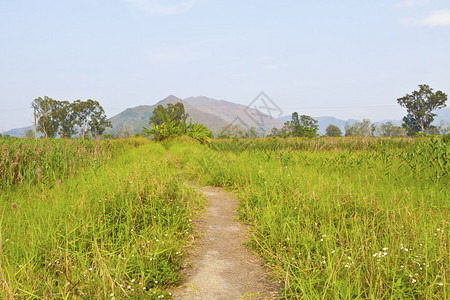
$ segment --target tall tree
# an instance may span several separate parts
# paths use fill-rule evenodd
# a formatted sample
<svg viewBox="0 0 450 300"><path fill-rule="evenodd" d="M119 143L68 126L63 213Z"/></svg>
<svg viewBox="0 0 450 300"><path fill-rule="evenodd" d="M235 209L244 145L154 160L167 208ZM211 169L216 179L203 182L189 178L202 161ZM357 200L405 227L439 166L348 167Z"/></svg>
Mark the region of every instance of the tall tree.
<svg viewBox="0 0 450 300"><path fill-rule="evenodd" d="M96 101L90 100L91 105L90 106L92 110L88 124L88 129L91 134L97 139L102 136L103 132L105 131L107 127L112 127L112 125L110 121L106 118L106 115L102 106Z"/></svg>
<svg viewBox="0 0 450 300"><path fill-rule="evenodd" d="M75 115L72 108L72 104L68 101L58 101L56 110L54 111L55 116L59 123L59 136L63 138L69 138L77 133L76 126L75 128L76 122Z"/></svg>
<svg viewBox="0 0 450 300"><path fill-rule="evenodd" d="M394 125L392 122L388 122L384 123L375 125L375 135L379 137L403 137L407 135L406 129L402 127Z"/></svg>
<svg viewBox="0 0 450 300"><path fill-rule="evenodd" d="M413 91L412 93L397 99L399 105L407 109L407 115L403 119L403 125L401 125L407 129L409 136L421 131L423 134L433 121L436 115L433 111L446 107L447 95L441 91L432 92L434 90L427 85L423 84L419 86L419 91Z"/></svg>
<svg viewBox="0 0 450 300"><path fill-rule="evenodd" d="M28 139L33 139L35 136L34 132L32 131L34 130L29 129L25 131L25 138Z"/></svg>
<svg viewBox="0 0 450 300"><path fill-rule="evenodd" d="M371 122L367 119L363 119L363 122L357 122L352 125L351 125L347 123L345 125L345 136L355 136L370 137L374 136L375 131L375 127L371 126Z"/></svg>
<svg viewBox="0 0 450 300"><path fill-rule="evenodd" d="M59 126L59 122L56 115L56 112L58 108L58 101L46 96L43 98L39 97L35 99L32 103L32 107L35 111L37 120L37 130L43 133L45 137L55 137L58 131Z"/></svg>
<svg viewBox="0 0 450 300"><path fill-rule="evenodd" d="M174 104L170 103L166 107L159 105L154 109L153 114L150 118L149 121L150 124L154 124L158 126L162 125L164 121L162 116L166 115L171 117L171 120L173 120L177 123L175 125L186 124L186 121L189 116L190 115L185 112L185 108L182 102L178 102Z"/></svg>
<svg viewBox="0 0 450 300"><path fill-rule="evenodd" d="M313 137L317 135L318 128L317 123L318 121L309 116L305 115L301 115L299 119L298 114L299 113L295 112L292 114L292 118L291 125L293 126L293 130L292 134L293 136L302 137Z"/></svg>
<svg viewBox="0 0 450 300"><path fill-rule="evenodd" d="M342 134L342 132L338 126L331 124L326 128L326 135L330 137L340 137Z"/></svg>
<svg viewBox="0 0 450 300"><path fill-rule="evenodd" d="M96 139L105 131L106 127L111 127L111 123L106 117L104 110L98 101L89 99L86 101L76 100L71 104L73 115L74 113L75 124L78 125L81 131L81 135L84 139L87 133L91 133Z"/></svg>

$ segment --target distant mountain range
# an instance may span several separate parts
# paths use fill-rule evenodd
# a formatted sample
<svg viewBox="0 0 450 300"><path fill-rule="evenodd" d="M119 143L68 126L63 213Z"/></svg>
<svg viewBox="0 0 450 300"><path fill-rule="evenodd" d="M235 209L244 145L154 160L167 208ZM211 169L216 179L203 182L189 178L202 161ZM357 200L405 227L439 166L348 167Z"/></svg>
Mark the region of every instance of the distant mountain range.
<svg viewBox="0 0 450 300"><path fill-rule="evenodd" d="M223 100L217 100L202 96L183 99L171 95L153 105L143 105L126 109L122 112L110 118L113 127L107 131L110 133L115 133L126 132L130 134L141 132L143 126L149 127L149 118L152 114L154 109L159 105L167 106L168 103L182 102L189 117L195 122L203 123L216 135L220 133L224 127L231 125L240 125L247 128L254 127L269 134L272 127L282 128L284 122L292 120L290 115L284 116L277 119L272 117L253 108ZM345 123L353 124L359 121L354 119L343 120L333 117L312 117L318 121L320 134L324 134L327 127L331 124L338 126L344 133ZM34 126L30 126L21 128L13 129L1 133L17 137L21 137L25 136L25 131L30 129L34 130ZM438 125L441 120L450 121L450 108L445 108L440 110L433 124ZM396 125L400 125L402 120L384 120L376 123L383 123L390 121ZM301 114L301 108L297 111Z"/></svg>
<svg viewBox="0 0 450 300"><path fill-rule="evenodd" d="M189 117L194 122L204 123L214 134L219 134L223 128L231 124L235 125L239 124L245 127L255 127L262 131L270 132L271 127L282 127L282 122L268 115L242 105L222 100L211 99L203 96L186 98L184 100L172 95L152 105L146 105L129 108L110 119L112 126L111 133L115 133L121 130L125 130L133 132L141 132L143 126L149 126L149 118L152 114L154 109L159 105L167 106L168 103L182 102ZM252 117L258 115L258 120Z"/></svg>

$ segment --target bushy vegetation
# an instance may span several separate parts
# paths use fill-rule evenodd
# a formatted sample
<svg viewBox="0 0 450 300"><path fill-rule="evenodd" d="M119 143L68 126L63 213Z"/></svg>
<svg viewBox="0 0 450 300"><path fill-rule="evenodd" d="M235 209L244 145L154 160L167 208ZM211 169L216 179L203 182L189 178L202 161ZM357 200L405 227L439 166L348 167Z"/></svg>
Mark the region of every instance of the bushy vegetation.
<svg viewBox="0 0 450 300"><path fill-rule="evenodd" d="M146 136L151 136L157 141L163 141L170 138L174 138L182 136L186 136L196 140L205 145L210 142L212 135L211 131L203 124L198 122L194 123L190 120L189 124L185 123L188 116L184 111L183 103L179 102L174 105L170 104L166 108L160 105L153 111L153 115L150 119L151 124L150 128L143 127L142 133Z"/></svg>
<svg viewBox="0 0 450 300"><path fill-rule="evenodd" d="M176 162L167 159L165 149L162 144L149 143L142 139L99 144L76 141L64 141L48 140L42 145L47 151L29 150L29 156L20 155L21 163L29 162L31 173L35 173L33 159L22 159L40 154L50 169L41 176L58 172L58 167L65 164L64 159L90 168L77 167L78 174L56 184L50 180L34 183L23 173L24 181L31 181L16 188L0 192L0 286L0 298L67 299L79 298L98 299L115 299L130 298L157 299L162 296L169 297L168 288L179 281L178 271L181 266L184 246L191 232L191 218L202 202L200 195L188 186L178 180ZM20 149L34 149L34 142L20 143ZM62 153L78 147L72 160ZM115 147L119 152L111 158L111 150L107 147ZM58 175L65 174L64 170ZM141 147L128 147L134 145Z"/></svg>
<svg viewBox="0 0 450 300"><path fill-rule="evenodd" d="M139 139L119 141L97 141L77 139L41 139L34 141L16 138L0 138L0 189L5 190L15 185L34 184L38 182L53 183L60 182L68 177L77 173L77 171L89 165L92 168L96 168L110 159L117 154L147 142L145 139Z"/></svg>

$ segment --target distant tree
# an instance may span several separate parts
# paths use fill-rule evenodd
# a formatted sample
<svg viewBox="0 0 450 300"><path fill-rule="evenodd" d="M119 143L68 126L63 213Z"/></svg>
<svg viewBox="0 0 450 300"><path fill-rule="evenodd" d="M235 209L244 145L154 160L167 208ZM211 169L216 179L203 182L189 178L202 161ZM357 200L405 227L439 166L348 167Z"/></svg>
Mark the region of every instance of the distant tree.
<svg viewBox="0 0 450 300"><path fill-rule="evenodd" d="M120 138L118 139L125 138L129 138L133 136L134 135L134 131L132 127L121 126L113 135L112 134L113 138Z"/></svg>
<svg viewBox="0 0 450 300"><path fill-rule="evenodd" d="M331 124L326 128L326 135L330 137L338 137L342 136L342 132L338 126Z"/></svg>
<svg viewBox="0 0 450 300"><path fill-rule="evenodd" d="M401 125L407 129L409 135L413 135L419 131L424 133L433 121L436 115L433 111L446 107L447 95L441 91L435 91L427 85L423 84L419 86L419 91L413 91L412 94L407 94L406 96L396 99L399 105L407 109L407 115L403 119L403 125Z"/></svg>
<svg viewBox="0 0 450 300"><path fill-rule="evenodd" d="M250 139L254 139L260 137L261 133L262 132L258 131L255 127L250 127L244 132L243 137L244 138Z"/></svg>
<svg viewBox="0 0 450 300"><path fill-rule="evenodd" d="M43 133L46 138L51 137L55 137L58 131L59 125L59 120L57 119L56 112L58 108L58 101L46 96L43 98L40 97L35 99L32 103L32 107L36 113L37 123L37 131Z"/></svg>
<svg viewBox="0 0 450 300"><path fill-rule="evenodd" d="M446 121L442 120L441 119L440 124L438 128L440 135L446 135L450 133L450 123Z"/></svg>
<svg viewBox="0 0 450 300"><path fill-rule="evenodd" d="M317 123L318 121L309 116L305 115L301 115L299 119L298 114L299 113L295 112L292 115L292 119L291 124L293 127L292 135L298 137L313 137L317 135L318 128Z"/></svg>
<svg viewBox="0 0 450 300"><path fill-rule="evenodd" d="M375 127L371 126L371 122L367 119L363 119L363 122L357 122L350 126L347 122L345 125L345 136L353 136L370 137L374 136Z"/></svg>
<svg viewBox="0 0 450 300"><path fill-rule="evenodd" d="M102 136L102 135L108 127L112 127L111 123L107 118L103 108L97 101L92 101L91 99L91 106L92 112L90 116L90 119L88 123L88 131L97 139Z"/></svg>
<svg viewBox="0 0 450 300"><path fill-rule="evenodd" d="M277 137L280 131L281 130L275 127L274 126L271 130L270 134L268 135L272 137Z"/></svg>
<svg viewBox="0 0 450 300"><path fill-rule="evenodd" d="M56 108L54 112L55 119L58 123L59 127L59 136L63 138L70 138L77 133L75 116L73 109L73 105L68 101L57 101Z"/></svg>
<svg viewBox="0 0 450 300"><path fill-rule="evenodd" d="M196 123L192 123L192 118L188 125L186 122L187 114L184 113L184 108L183 103L179 102L174 105L169 104L167 108L159 106L153 111L153 115L150 119L151 122L153 116L158 115L157 119L153 118L153 120L161 121L160 126L152 122L150 128L143 127L142 132L144 136L152 136L157 141L162 141L166 139L181 136L186 136L197 140L203 144L206 144L210 142L212 135L211 131L203 124Z"/></svg>
<svg viewBox="0 0 450 300"><path fill-rule="evenodd" d="M221 130L221 132L218 137L221 138L227 138L232 137L239 138L243 138L246 130L242 125L238 124L232 125L234 124L230 124L230 125L222 127Z"/></svg>
<svg viewBox="0 0 450 300"><path fill-rule="evenodd" d="M407 135L406 129L402 127L394 125L392 122L388 122L381 124L377 124L375 127L375 135L381 137L403 137Z"/></svg>
<svg viewBox="0 0 450 300"><path fill-rule="evenodd" d="M81 135L84 139L87 133L91 133L93 137L97 138L101 136L106 129L106 127L111 127L111 123L106 117L104 110L98 101L88 99L87 101L83 101L79 100L74 101L71 106L74 116L75 124L78 125L81 131Z"/></svg>
<svg viewBox="0 0 450 300"><path fill-rule="evenodd" d="M30 129L29 129L25 131L25 138L28 139L34 139L35 137L34 131Z"/></svg>
<svg viewBox="0 0 450 300"><path fill-rule="evenodd" d="M166 115L171 116L171 119L175 121L176 125L185 124L187 119L190 115L185 112L185 108L182 102L178 102L174 104L170 103L166 107L159 105L155 108L152 115L149 120L149 123L159 126L164 122L161 116Z"/></svg>
<svg viewBox="0 0 450 300"><path fill-rule="evenodd" d="M438 127L431 125L430 126L429 125L425 131L426 134L431 135L438 135L440 134L439 129Z"/></svg>

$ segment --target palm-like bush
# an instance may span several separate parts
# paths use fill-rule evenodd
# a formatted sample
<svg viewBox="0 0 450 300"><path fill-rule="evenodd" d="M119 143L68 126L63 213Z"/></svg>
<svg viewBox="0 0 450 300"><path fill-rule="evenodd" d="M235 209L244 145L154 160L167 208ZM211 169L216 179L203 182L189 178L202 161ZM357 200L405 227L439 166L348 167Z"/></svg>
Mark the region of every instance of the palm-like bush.
<svg viewBox="0 0 450 300"><path fill-rule="evenodd" d="M193 124L191 119L190 121L190 125L186 126L186 131L185 135L186 135L201 142L201 143L205 145L211 141L212 132L203 124L201 122L200 124L197 122Z"/></svg>
<svg viewBox="0 0 450 300"><path fill-rule="evenodd" d="M177 110L173 110L169 113L167 109L155 109L154 113L159 114L158 115L162 121L161 126L154 123L151 124L150 129L143 127L143 132L145 136L152 136L157 141L162 141L168 138L172 138L185 135L192 138L197 140L205 145L211 141L212 134L210 130L203 124L197 122L193 124L191 119L188 126L184 120L176 120Z"/></svg>

